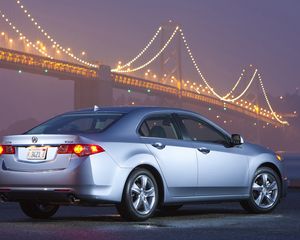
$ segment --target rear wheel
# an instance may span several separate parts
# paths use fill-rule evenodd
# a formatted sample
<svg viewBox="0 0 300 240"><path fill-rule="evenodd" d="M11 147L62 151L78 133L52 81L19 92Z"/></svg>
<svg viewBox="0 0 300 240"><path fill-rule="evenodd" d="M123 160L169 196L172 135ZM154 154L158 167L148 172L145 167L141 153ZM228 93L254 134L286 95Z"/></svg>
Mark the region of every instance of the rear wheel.
<svg viewBox="0 0 300 240"><path fill-rule="evenodd" d="M271 169L263 167L264 168L259 168L256 172L252 181L251 190L249 199L240 202L242 207L247 211L251 213L266 213L274 210L278 203L279 203L281 190L281 183L278 174Z"/></svg>
<svg viewBox="0 0 300 240"><path fill-rule="evenodd" d="M24 213L28 216L35 219L47 219L53 216L57 211L59 207L59 205L55 205L43 203L29 202L21 202L20 205L21 208Z"/></svg>
<svg viewBox="0 0 300 240"><path fill-rule="evenodd" d="M116 206L121 216L129 220L142 221L146 220L153 215L156 209L158 202L158 188L157 183L154 177L148 170L144 169L135 169L130 175L125 185L121 204Z"/></svg>

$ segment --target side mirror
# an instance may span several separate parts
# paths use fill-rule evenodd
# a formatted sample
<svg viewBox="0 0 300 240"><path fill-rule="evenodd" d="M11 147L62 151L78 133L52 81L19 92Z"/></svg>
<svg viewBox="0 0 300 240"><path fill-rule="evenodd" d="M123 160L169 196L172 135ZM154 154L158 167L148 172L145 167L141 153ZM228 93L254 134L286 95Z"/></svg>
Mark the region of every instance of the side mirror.
<svg viewBox="0 0 300 240"><path fill-rule="evenodd" d="M231 140L232 145L236 146L234 145L240 145L244 143L244 141L242 137L238 134L232 134L231 139Z"/></svg>

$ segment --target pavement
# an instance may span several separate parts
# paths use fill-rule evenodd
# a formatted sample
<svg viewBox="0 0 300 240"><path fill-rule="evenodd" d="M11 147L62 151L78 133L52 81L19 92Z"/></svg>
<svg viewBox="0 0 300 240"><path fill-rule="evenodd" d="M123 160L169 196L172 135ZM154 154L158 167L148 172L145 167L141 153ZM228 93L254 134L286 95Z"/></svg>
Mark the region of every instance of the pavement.
<svg viewBox="0 0 300 240"><path fill-rule="evenodd" d="M287 198L283 200L275 211L269 214L249 214L244 211L238 203L188 205L173 213L159 213L152 218L145 222L127 222L120 218L114 207L62 207L54 217L50 220L33 220L25 216L21 211L18 205L14 203L6 203L0 204L0 239L18 240L41 239L46 240L51 239L131 239L129 240L138 239L148 240L159 239L202 239L200 240L210 239L214 240L231 239L237 240L242 239L250 239L261 240L265 239L280 240L299 240L300 236L300 210L299 206L300 198L300 188L290 188Z"/></svg>

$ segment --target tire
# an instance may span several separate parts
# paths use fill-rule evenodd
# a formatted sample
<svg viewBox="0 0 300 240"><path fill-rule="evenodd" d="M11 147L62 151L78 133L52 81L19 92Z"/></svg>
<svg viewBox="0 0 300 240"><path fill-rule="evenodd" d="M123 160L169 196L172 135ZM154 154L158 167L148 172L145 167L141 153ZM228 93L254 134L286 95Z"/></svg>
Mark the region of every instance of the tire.
<svg viewBox="0 0 300 240"><path fill-rule="evenodd" d="M59 205L54 205L42 203L30 202L20 202L20 206L25 215L35 219L48 219L54 215L57 211L59 207Z"/></svg>
<svg viewBox="0 0 300 240"><path fill-rule="evenodd" d="M160 211L167 212L174 212L181 208L183 205L181 204L177 204L179 205L166 205L161 207L160 210Z"/></svg>
<svg viewBox="0 0 300 240"><path fill-rule="evenodd" d="M156 181L153 175L146 169L138 168L131 173L128 178L125 185L123 193L122 200L121 204L116 206L118 211L123 218L134 221L144 221L151 217L154 213L157 207L159 197L158 192L158 186Z"/></svg>
<svg viewBox="0 0 300 240"><path fill-rule="evenodd" d="M240 202L241 206L249 213L266 213L270 212L275 209L278 204L280 200L281 194L281 182L279 177L277 173L271 169L266 167L262 167L256 171L251 183L250 194L249 199Z"/></svg>

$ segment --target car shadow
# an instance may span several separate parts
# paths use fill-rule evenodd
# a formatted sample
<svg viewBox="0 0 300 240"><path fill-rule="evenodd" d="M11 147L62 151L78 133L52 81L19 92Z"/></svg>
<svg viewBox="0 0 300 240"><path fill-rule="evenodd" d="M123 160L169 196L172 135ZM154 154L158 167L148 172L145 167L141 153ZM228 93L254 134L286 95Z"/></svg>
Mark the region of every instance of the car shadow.
<svg viewBox="0 0 300 240"><path fill-rule="evenodd" d="M215 207L207 206L205 207L201 206L200 208L197 206L193 207L189 206L185 206L180 209L173 211L165 211L161 210L156 212L153 217L148 220L144 222L134 222L137 223L143 223L148 224L152 222L161 221L165 221L182 220L186 220L198 218L200 219L215 218L230 216L245 215L249 216L243 209L239 208ZM34 223L32 222L40 223L63 222L87 222L112 223L132 223L129 221L124 219L117 213L113 210L103 214L99 213L95 211L90 216L88 212L83 215L66 216L71 214L65 210L60 213L58 211L57 215L49 219L32 219L26 216L15 220L0 220L0 222L13 223ZM64 212L67 214L64 217Z"/></svg>

